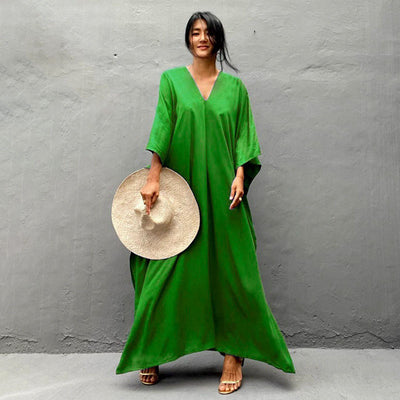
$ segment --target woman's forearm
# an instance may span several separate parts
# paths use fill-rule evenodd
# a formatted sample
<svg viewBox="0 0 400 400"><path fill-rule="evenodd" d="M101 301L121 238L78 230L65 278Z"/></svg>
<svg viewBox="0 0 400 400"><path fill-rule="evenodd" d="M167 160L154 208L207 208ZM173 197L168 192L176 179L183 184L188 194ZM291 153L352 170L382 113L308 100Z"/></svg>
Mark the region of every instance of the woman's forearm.
<svg viewBox="0 0 400 400"><path fill-rule="evenodd" d="M243 164L241 167L240 165L237 169L236 173L236 177L244 178L244 169Z"/></svg>
<svg viewBox="0 0 400 400"><path fill-rule="evenodd" d="M148 182L159 182L160 174L162 167L161 159L160 159L159 155L155 152L153 152L152 160L151 162L151 166L147 179Z"/></svg>

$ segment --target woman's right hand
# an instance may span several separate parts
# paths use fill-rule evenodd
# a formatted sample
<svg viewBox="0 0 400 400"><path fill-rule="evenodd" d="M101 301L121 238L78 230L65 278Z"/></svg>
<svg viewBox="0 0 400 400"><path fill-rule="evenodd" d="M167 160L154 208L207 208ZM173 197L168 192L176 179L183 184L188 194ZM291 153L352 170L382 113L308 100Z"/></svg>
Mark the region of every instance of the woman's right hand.
<svg viewBox="0 0 400 400"><path fill-rule="evenodd" d="M153 206L157 199L159 195L159 186L160 186L158 181L147 181L145 185L141 188L140 192L143 200L146 205L146 212L149 216L150 212L150 208Z"/></svg>

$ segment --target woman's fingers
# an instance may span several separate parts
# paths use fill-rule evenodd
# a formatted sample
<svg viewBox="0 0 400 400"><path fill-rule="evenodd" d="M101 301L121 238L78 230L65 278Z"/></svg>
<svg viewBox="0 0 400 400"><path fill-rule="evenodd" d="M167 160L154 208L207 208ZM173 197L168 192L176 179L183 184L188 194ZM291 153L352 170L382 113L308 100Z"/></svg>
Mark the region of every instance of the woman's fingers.
<svg viewBox="0 0 400 400"><path fill-rule="evenodd" d="M230 196L229 199L232 200L234 198L236 190L235 185L232 185L231 188Z"/></svg>
<svg viewBox="0 0 400 400"><path fill-rule="evenodd" d="M148 196L145 196L146 212L148 214L150 214L151 202L151 196L147 195Z"/></svg>
<svg viewBox="0 0 400 400"><path fill-rule="evenodd" d="M146 212L149 216L150 210L156 201L159 195L159 182L155 181L148 181L141 189L140 191L143 201L146 206Z"/></svg>
<svg viewBox="0 0 400 400"><path fill-rule="evenodd" d="M232 184L231 191L230 195L229 200L233 200L229 207L231 209L234 202L234 199L236 191L234 184L233 186Z"/></svg>
<svg viewBox="0 0 400 400"><path fill-rule="evenodd" d="M242 195L244 195L239 193L241 192L237 191L233 200L230 206L230 209L232 209L236 207L238 205L239 205L242 200Z"/></svg>
<svg viewBox="0 0 400 400"><path fill-rule="evenodd" d="M242 197L244 193L242 190L238 190L234 184L232 187L230 198L231 201L233 197L233 199L232 203L231 203L229 208L232 209L236 207L242 200Z"/></svg>
<svg viewBox="0 0 400 400"><path fill-rule="evenodd" d="M151 199L152 203L152 205L155 203L158 197L158 193L156 192L154 192Z"/></svg>
<svg viewBox="0 0 400 400"><path fill-rule="evenodd" d="M149 216L150 212L151 207L152 208L158 197L158 192L157 194L156 192L151 195L144 195L143 197L143 201L146 206L146 212Z"/></svg>
<svg viewBox="0 0 400 400"><path fill-rule="evenodd" d="M153 207L153 206L156 201L158 197L158 193L155 192L155 194L154 192L151 198L151 201L150 208Z"/></svg>

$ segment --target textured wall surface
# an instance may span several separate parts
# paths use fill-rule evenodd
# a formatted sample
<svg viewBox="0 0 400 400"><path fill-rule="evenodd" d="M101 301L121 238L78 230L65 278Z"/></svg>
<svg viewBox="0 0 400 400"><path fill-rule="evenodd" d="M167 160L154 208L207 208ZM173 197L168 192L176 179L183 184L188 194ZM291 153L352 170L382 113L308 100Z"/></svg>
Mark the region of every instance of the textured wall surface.
<svg viewBox="0 0 400 400"><path fill-rule="evenodd" d="M148 164L151 154L144 150L155 112L160 74L165 69L188 64L193 60L184 45L184 29L191 12L210 9L223 21L233 63L242 71L238 74L248 88L263 155L259 158L263 165L248 194L257 235L259 264L267 300L290 346L373 347L400 347L400 131L400 34L399 30L400 2L380 0L265 1L196 2L100 1L0 1L0 131L0 211L1 278L0 285L0 352L121 351L134 318L134 297L128 265L129 252L120 243L111 224L111 202L118 184L130 173ZM236 74L225 66L225 72Z"/></svg>

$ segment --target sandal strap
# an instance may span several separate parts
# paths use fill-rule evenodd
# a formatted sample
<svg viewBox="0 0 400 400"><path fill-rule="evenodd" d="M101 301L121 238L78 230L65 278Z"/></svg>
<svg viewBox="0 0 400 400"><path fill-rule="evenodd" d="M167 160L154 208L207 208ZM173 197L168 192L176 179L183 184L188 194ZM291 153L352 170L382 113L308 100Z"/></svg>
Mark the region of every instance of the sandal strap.
<svg viewBox="0 0 400 400"><path fill-rule="evenodd" d="M220 381L220 383L238 383L242 380L231 381L228 381L222 380L224 381Z"/></svg>

